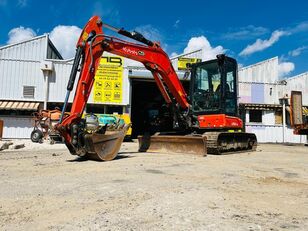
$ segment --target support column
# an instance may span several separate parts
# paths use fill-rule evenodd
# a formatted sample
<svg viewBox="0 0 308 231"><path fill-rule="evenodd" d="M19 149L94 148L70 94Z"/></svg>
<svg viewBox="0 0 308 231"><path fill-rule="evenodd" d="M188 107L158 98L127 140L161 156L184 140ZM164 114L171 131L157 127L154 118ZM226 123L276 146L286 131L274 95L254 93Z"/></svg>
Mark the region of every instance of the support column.
<svg viewBox="0 0 308 231"><path fill-rule="evenodd" d="M43 71L44 77L44 105L43 109L46 110L47 110L48 97L49 93L49 71Z"/></svg>
<svg viewBox="0 0 308 231"><path fill-rule="evenodd" d="M285 135L286 121L286 109L285 100L283 100L283 109L282 107L283 113L283 124L282 128L283 128L282 132L283 136L283 143L285 143Z"/></svg>

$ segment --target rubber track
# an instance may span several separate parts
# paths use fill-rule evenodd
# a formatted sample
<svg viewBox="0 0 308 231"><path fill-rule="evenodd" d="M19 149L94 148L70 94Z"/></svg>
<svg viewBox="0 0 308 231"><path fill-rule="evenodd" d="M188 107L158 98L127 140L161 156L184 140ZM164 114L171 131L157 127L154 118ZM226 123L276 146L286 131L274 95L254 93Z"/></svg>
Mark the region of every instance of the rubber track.
<svg viewBox="0 0 308 231"><path fill-rule="evenodd" d="M217 154L232 153L236 153L246 151L255 151L257 146L257 140L255 134L242 132L207 132L202 135L205 135L207 139L207 153L210 154Z"/></svg>

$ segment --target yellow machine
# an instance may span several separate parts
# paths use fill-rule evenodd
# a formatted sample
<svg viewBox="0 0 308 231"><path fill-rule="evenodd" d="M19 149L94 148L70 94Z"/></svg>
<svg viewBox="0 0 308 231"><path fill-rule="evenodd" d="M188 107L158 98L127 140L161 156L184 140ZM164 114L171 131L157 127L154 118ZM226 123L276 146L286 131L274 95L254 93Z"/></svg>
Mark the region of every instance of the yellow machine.
<svg viewBox="0 0 308 231"><path fill-rule="evenodd" d="M91 115L94 115L97 119L97 121L100 126L104 126L106 124L121 124L119 125L128 124L126 125L131 124L131 120L129 115L128 113L120 114L115 113L111 114L107 114L89 113L83 113L83 114L82 118L86 118ZM131 127L127 130L125 138L130 138L132 134L132 129Z"/></svg>

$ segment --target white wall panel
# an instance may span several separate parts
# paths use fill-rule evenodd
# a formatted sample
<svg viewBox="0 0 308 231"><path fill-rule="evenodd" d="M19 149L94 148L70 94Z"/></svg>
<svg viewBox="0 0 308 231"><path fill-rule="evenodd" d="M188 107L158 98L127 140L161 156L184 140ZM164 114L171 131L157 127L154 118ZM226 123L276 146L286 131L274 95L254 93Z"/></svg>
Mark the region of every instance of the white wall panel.
<svg viewBox="0 0 308 231"><path fill-rule="evenodd" d="M47 35L43 35L26 41L15 44L0 47L0 59L9 59L28 60L34 60L39 61L45 59L46 55L47 47Z"/></svg>
<svg viewBox="0 0 308 231"><path fill-rule="evenodd" d="M239 77L239 82L244 82L265 83L275 83L278 79L278 57L273 57L275 58L270 59L239 69L238 73Z"/></svg>
<svg viewBox="0 0 308 231"><path fill-rule="evenodd" d="M246 124L246 131L249 132L256 134L258 142L261 143L282 143L283 141L283 129L282 125L254 125ZM302 135L294 135L293 133L293 129L289 128L285 128L285 135L284 140L285 138L285 143L294 143L303 144L307 143L306 136Z"/></svg>
<svg viewBox="0 0 308 231"><path fill-rule="evenodd" d="M43 73L40 68L40 61L36 61L4 60L0 60L0 99L5 100L13 100L36 101L42 101L44 97L44 91L43 87L44 79ZM35 94L34 98L23 98L23 86L35 86Z"/></svg>
<svg viewBox="0 0 308 231"><path fill-rule="evenodd" d="M284 87L284 94L288 94L290 97L292 89L293 90L300 91L302 91L303 101L303 105L308 105L308 72L305 72L305 73L286 79L287 84Z"/></svg>
<svg viewBox="0 0 308 231"><path fill-rule="evenodd" d="M3 126L4 124L3 131L3 138L30 138L31 133L33 130L33 122L32 118L28 117L16 117L12 116L10 117L2 116L0 119L3 120Z"/></svg>

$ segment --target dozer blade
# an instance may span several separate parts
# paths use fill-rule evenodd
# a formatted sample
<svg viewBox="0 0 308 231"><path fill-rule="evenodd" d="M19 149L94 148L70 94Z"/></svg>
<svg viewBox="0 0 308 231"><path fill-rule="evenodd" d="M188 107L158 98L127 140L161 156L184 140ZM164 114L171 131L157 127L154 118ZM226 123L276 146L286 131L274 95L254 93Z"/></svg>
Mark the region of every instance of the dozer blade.
<svg viewBox="0 0 308 231"><path fill-rule="evenodd" d="M152 136L138 136L139 146L139 151L142 152L169 153L191 154L203 156L207 156L206 141L206 136L198 136L188 135L184 136L176 135L162 135L156 134Z"/></svg>
<svg viewBox="0 0 308 231"><path fill-rule="evenodd" d="M106 130L105 134L96 134L98 133L89 134L85 135L85 148L87 152L85 156L86 158L95 160L99 160L108 161L112 160L116 157L118 153L125 136L127 131L131 125L129 124L130 125L125 124L124 127L121 128L117 130L110 131Z"/></svg>

